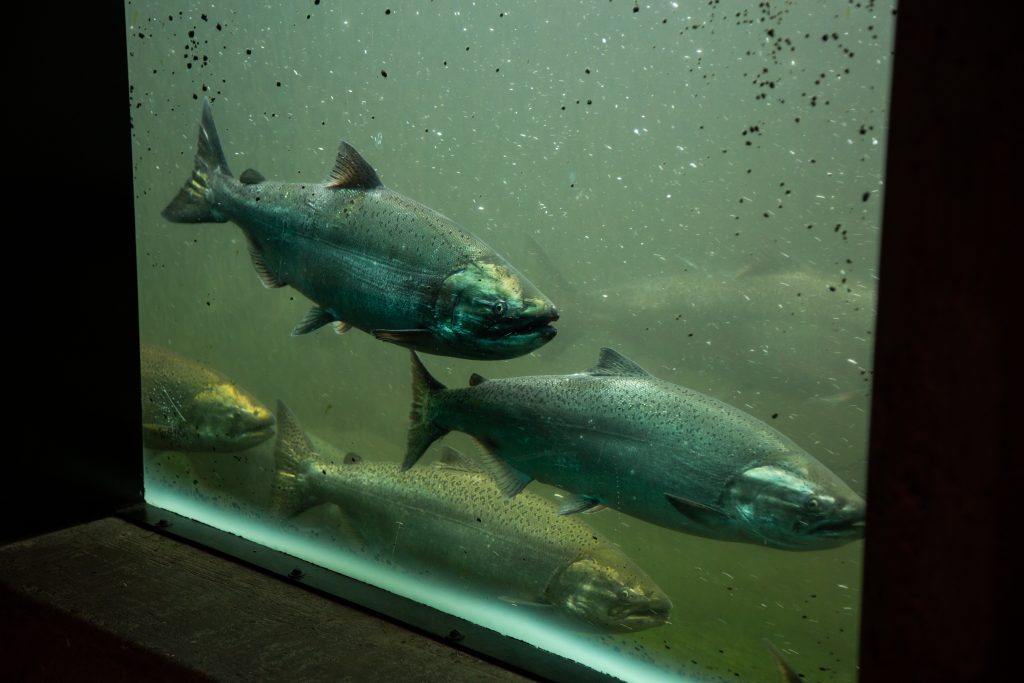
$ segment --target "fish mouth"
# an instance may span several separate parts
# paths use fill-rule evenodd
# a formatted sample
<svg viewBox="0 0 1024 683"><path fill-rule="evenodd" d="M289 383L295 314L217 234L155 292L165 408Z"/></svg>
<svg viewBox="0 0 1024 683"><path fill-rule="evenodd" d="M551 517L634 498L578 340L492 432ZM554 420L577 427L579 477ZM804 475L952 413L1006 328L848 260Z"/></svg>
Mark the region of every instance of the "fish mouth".
<svg viewBox="0 0 1024 683"><path fill-rule="evenodd" d="M858 539L864 537L866 526L864 518L862 514L861 516L854 518L839 520L834 520L820 523L814 526L812 533L817 536L822 536L839 539Z"/></svg>
<svg viewBox="0 0 1024 683"><path fill-rule="evenodd" d="M511 337L519 337L534 336L549 342L557 334L557 330L550 324L560 319L557 310L553 308L542 314L536 314L520 320L515 327L508 329L494 329L489 336L493 339L505 339Z"/></svg>
<svg viewBox="0 0 1024 683"><path fill-rule="evenodd" d="M611 608L608 613L609 619L625 631L645 629L667 623L672 606L671 601L666 598L661 598L634 604L622 605Z"/></svg>
<svg viewBox="0 0 1024 683"><path fill-rule="evenodd" d="M276 425L276 420L271 414L268 419L240 434L237 439L238 444L245 448L254 446L267 440L274 436L277 432Z"/></svg>

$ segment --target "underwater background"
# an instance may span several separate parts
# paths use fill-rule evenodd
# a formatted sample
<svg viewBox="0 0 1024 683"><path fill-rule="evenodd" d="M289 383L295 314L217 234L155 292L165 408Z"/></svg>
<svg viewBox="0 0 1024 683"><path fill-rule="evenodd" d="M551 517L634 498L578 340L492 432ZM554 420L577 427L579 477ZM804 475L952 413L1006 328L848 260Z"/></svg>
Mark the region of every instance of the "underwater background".
<svg viewBox="0 0 1024 683"><path fill-rule="evenodd" d="M397 464L404 453L410 401L409 353L358 331L289 336L311 304L293 289L265 290L255 275L241 230L232 225L177 225L159 215L191 172L202 97L210 97L227 158L236 174L249 167L274 180L320 182L328 176L341 139L357 148L388 186L447 215L501 253L557 304L561 315L555 340L521 359L484 362L425 355L430 372L447 386L463 386L473 371L489 377L579 372L594 365L600 346L613 347L659 377L717 397L781 430L864 495L876 279L893 17L893 3L817 2L478 2L309 2L274 5L244 3L126 2L137 233L141 338L216 368L270 406L283 398L308 431L343 452ZM583 520L619 545L673 599L672 623L633 634L584 636L624 663L702 680L776 680L764 638L775 644L808 682L856 680L862 543L821 551L789 552L687 536L606 509ZM188 498L211 463L147 453L147 499L153 502L163 493L197 516L209 498ZM265 467L246 479L234 454L221 475L236 478L227 488L266 488ZM443 440L468 454L477 447L454 433ZM527 490L554 500L556 490L535 482Z"/></svg>

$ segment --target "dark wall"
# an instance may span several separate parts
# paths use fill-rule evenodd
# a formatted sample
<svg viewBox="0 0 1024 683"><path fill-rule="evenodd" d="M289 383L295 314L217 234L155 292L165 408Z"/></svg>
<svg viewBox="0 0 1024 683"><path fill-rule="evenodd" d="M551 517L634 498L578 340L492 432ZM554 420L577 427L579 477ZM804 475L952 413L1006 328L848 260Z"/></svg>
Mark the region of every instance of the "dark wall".
<svg viewBox="0 0 1024 683"><path fill-rule="evenodd" d="M884 213L869 480L869 501L861 659L863 681L998 681L997 669L1009 659L1008 637L996 627L1000 617L1011 617L1010 567L1021 537L1018 508L1021 445L1010 440L1011 412L1016 412L1009 386L1009 321L1020 316L1018 244L1021 221L1014 207L1020 193L1016 170L1020 143L1014 99L1020 91L1017 26L999 4L972 5L915 1L899 3Z"/></svg>
<svg viewBox="0 0 1024 683"><path fill-rule="evenodd" d="M6 310L5 336L15 345L6 352L8 434L3 494L0 498L0 542L94 518L141 497L139 365L131 156L123 5L115 3L40 4L7 24L14 41L7 72L21 79L7 85L7 141L3 243L7 297L16 304Z"/></svg>

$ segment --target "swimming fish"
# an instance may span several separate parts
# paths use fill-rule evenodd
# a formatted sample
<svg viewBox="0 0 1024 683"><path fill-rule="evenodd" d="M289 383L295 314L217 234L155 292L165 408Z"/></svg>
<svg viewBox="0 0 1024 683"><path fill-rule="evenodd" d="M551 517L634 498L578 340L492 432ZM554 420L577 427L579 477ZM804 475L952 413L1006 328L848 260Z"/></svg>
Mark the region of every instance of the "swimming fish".
<svg viewBox="0 0 1024 683"><path fill-rule="evenodd" d="M450 449L443 461L402 475L397 464L365 461L351 453L336 465L317 453L299 423L283 403L278 403L279 434L275 453L276 477L272 510L289 517L324 503L337 506L341 531L356 547L377 559L416 571L450 577L509 602L553 607L589 631L622 632L652 628L667 622L672 602L647 574L602 536L578 519L556 516L556 506L537 496L524 494L511 499L503 496L485 473Z"/></svg>
<svg viewBox="0 0 1024 683"><path fill-rule="evenodd" d="M781 549L802 550L833 547L864 536L865 502L829 469L780 432L744 412L708 396L656 378L617 351L604 348L595 367L578 374L485 380L474 373L467 388L448 389L432 377L413 352L413 400L404 470L413 466L432 442L453 430L468 433L483 445L482 461L507 496L514 496L535 478L577 494L559 510L564 515L605 506L670 529L716 539L747 542Z"/></svg>
<svg viewBox="0 0 1024 683"><path fill-rule="evenodd" d="M243 230L257 275L266 288L292 286L316 304L292 330L293 335L306 334L331 323L339 334L355 326L379 339L428 353L474 359L507 359L529 353L552 339L557 332L551 323L559 318L556 308L536 287L491 248L441 214L385 187L372 167L347 142L342 142L332 171L323 183L289 183L266 180L260 173L249 168L237 180L231 175L215 125L209 100L204 98L195 166L187 183L161 214L168 220L180 223L234 222Z"/></svg>
<svg viewBox="0 0 1024 683"><path fill-rule="evenodd" d="M248 449L275 435L275 417L259 401L216 370L194 360L156 346L143 344L140 349L143 408L143 445L149 449L185 452L230 452Z"/></svg>
<svg viewBox="0 0 1024 683"><path fill-rule="evenodd" d="M644 348L648 355L682 366L689 380L727 395L733 389L744 393L767 392L794 401L838 402L832 397L844 396L868 407L865 398L870 387L874 342L875 282L812 269L794 263L790 268L776 262L756 261L739 273L675 267L669 274L629 279L603 274L601 278L574 290L558 288L552 293L565 306L584 313L591 329L598 328L617 347ZM584 335L577 327L561 330L560 346L572 345ZM549 275L547 279L556 286L560 278ZM806 403L800 403L801 410L814 409Z"/></svg>

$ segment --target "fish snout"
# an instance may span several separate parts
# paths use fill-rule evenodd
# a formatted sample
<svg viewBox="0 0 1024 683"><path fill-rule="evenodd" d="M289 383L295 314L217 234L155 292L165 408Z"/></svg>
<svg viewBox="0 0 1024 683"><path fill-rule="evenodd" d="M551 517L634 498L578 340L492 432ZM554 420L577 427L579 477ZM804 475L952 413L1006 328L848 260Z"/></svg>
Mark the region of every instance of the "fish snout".
<svg viewBox="0 0 1024 683"><path fill-rule="evenodd" d="M865 531L866 502L854 493L853 497L839 501L833 513L814 526L813 530L815 534L845 541L863 539Z"/></svg>
<svg viewBox="0 0 1024 683"><path fill-rule="evenodd" d="M609 621L628 631L655 627L667 623L673 605L667 595L646 593L633 590L633 594L625 604L617 604L609 609L608 617Z"/></svg>

